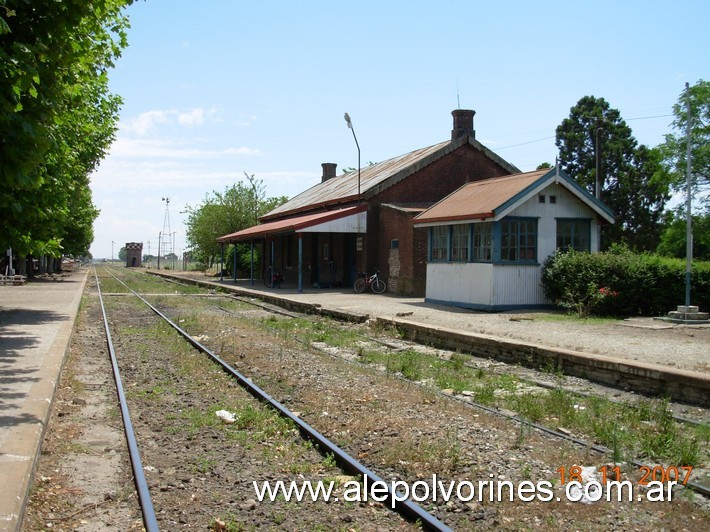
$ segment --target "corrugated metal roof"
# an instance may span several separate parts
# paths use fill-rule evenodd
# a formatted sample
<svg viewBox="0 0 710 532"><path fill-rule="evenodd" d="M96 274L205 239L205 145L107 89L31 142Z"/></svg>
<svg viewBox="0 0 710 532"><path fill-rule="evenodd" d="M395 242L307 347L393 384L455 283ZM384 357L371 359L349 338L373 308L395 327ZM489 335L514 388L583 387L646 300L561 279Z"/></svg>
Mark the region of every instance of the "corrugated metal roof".
<svg viewBox="0 0 710 532"><path fill-rule="evenodd" d="M373 195L405 178L412 173L452 151L468 143L504 168L511 172L519 172L518 169L489 150L472 137L463 137L451 141L447 141L423 148L360 169L360 191L362 199L367 199L368 195ZM358 171L354 170L313 186L260 218L265 221L282 216L319 208L324 206L350 203L358 200Z"/></svg>
<svg viewBox="0 0 710 532"><path fill-rule="evenodd" d="M492 218L498 208L532 185L551 170L544 169L531 172L487 179L466 184L415 218L415 223L446 221L465 219L477 219Z"/></svg>
<svg viewBox="0 0 710 532"><path fill-rule="evenodd" d="M260 237L290 232L295 231L361 212L367 210L366 204L352 207L330 211L324 211L311 214L288 218L261 224L233 233L218 238L217 242L223 243L247 240Z"/></svg>
<svg viewBox="0 0 710 532"><path fill-rule="evenodd" d="M336 203L344 203L357 200L358 188L358 170L350 172L334 177L316 185L294 197L284 204L269 212L264 219L282 215L291 212ZM450 142L445 142L421 149L371 165L360 168L360 190L362 197L368 191L420 160L436 152Z"/></svg>

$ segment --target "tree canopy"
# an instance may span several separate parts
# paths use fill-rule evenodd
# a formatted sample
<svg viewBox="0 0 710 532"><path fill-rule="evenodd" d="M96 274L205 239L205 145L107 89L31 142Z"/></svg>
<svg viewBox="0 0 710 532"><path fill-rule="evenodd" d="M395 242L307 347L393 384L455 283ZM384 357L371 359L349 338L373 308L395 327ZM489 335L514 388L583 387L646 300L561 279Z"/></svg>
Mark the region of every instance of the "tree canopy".
<svg viewBox="0 0 710 532"><path fill-rule="evenodd" d="M657 250L658 254L671 257L682 258L686 258L686 241L687 221L685 216L676 216L671 212L669 215L670 220L662 234ZM710 261L710 213L706 213L701 215L693 215L692 220L693 242L693 258L697 260Z"/></svg>
<svg viewBox="0 0 710 532"><path fill-rule="evenodd" d="M92 200L88 177L105 155L115 135L120 99L109 92L107 73L126 44L127 19L121 11L134 0L55 1L51 0L0 0L0 213L0 248L13 247L19 255L36 254L86 253L93 239L93 222L99 213Z"/></svg>
<svg viewBox="0 0 710 532"><path fill-rule="evenodd" d="M265 198L264 186L262 181L256 179L251 175L244 173L249 185L240 181L230 187L226 187L224 192L213 191L212 196L206 196L204 200L200 205L195 207L187 206L186 211L188 215L186 233L188 244L192 249L198 259L211 265L220 252L220 246L217 242L216 238L256 225L258 217L272 210L287 201L287 197L281 197Z"/></svg>
<svg viewBox="0 0 710 532"><path fill-rule="evenodd" d="M688 87L679 97L678 101L673 107L674 120L672 124L675 132L666 135L664 144L660 147L664 161L673 179L673 185L676 190L685 190L686 184L687 162L687 136L686 129L688 122L687 104L690 103L691 149L691 185L694 196L705 205L710 213L710 81L699 80L696 84Z"/></svg>
<svg viewBox="0 0 710 532"><path fill-rule="evenodd" d="M602 98L586 95L571 109L570 114L556 129L556 144L560 152L562 168L591 193L595 194L595 185L598 177L600 185L600 199L616 214L616 223L602 229L602 249L613 243L622 243L638 250L650 250L656 248L661 230L660 223L666 202L670 199L669 177L662 164L662 156L660 150L639 145L618 110L614 109ZM597 177L597 146L599 150L600 173Z"/></svg>

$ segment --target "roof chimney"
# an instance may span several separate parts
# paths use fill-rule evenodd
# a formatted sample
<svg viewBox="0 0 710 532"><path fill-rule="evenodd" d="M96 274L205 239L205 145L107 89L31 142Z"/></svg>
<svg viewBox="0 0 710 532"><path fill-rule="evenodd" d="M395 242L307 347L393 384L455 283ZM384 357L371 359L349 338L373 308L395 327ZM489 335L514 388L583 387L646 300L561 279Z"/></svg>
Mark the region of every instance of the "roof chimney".
<svg viewBox="0 0 710 532"><path fill-rule="evenodd" d="M474 110L457 109L452 112L453 119L452 141L462 136L469 135L475 137L475 131L473 128L473 118L475 114Z"/></svg>
<svg viewBox="0 0 710 532"><path fill-rule="evenodd" d="M322 175L322 183L336 176L337 163L322 163L323 172Z"/></svg>

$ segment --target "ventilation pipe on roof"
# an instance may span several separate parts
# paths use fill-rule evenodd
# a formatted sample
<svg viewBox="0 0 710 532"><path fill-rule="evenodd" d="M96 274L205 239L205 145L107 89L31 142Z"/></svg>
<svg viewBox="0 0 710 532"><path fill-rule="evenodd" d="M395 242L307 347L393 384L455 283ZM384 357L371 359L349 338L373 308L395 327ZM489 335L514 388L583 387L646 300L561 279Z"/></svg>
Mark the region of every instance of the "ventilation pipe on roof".
<svg viewBox="0 0 710 532"><path fill-rule="evenodd" d="M322 163L323 172L322 175L322 183L336 176L336 172L337 164L335 163Z"/></svg>
<svg viewBox="0 0 710 532"><path fill-rule="evenodd" d="M471 136L475 138L475 131L473 127L473 120L475 113L473 110L457 109L452 112L453 119L452 141L463 136Z"/></svg>

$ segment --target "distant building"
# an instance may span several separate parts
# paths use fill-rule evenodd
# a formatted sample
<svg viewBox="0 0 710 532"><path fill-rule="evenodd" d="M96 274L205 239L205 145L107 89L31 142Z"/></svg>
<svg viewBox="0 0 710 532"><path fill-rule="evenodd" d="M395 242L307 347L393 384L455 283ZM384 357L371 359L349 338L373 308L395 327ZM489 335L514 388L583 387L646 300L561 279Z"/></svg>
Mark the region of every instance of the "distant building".
<svg viewBox="0 0 710 532"><path fill-rule="evenodd" d="M126 267L142 267L142 258L143 242L129 242L125 244L126 252Z"/></svg>

